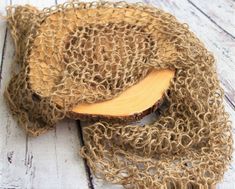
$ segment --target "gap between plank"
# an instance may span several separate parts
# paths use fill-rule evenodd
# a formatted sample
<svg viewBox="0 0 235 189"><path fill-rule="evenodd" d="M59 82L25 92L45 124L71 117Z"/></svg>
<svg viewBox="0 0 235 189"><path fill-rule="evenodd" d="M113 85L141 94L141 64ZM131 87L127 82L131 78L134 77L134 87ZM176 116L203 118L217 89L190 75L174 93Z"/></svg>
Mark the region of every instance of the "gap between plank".
<svg viewBox="0 0 235 189"><path fill-rule="evenodd" d="M194 7L205 16L214 24L219 28L233 39L235 39L235 36L234 36L229 32L222 27L215 21L202 10L195 4L190 0L186 0Z"/></svg>
<svg viewBox="0 0 235 189"><path fill-rule="evenodd" d="M230 107L235 111L235 105L234 104L227 95L223 96L225 97L225 99Z"/></svg>
<svg viewBox="0 0 235 189"><path fill-rule="evenodd" d="M5 52L7 39L7 36L8 30L6 26L4 39L2 51L1 61L0 68L0 88L1 90L1 86L2 76L3 64L5 56Z"/></svg>
<svg viewBox="0 0 235 189"><path fill-rule="evenodd" d="M27 166L27 162L28 152L28 137L29 137L27 132L26 136L26 140L25 153L25 163L24 161L25 166Z"/></svg>
<svg viewBox="0 0 235 189"><path fill-rule="evenodd" d="M0 66L0 88L1 90L1 86L2 76L3 64L5 56L6 42L7 42L8 30L7 26L6 25L4 40L2 51L2 54ZM12 5L12 0L10 0L10 5Z"/></svg>
<svg viewBox="0 0 235 189"><path fill-rule="evenodd" d="M91 171L88 165L87 166L87 161L83 158L84 163L86 172L87 174L88 183L88 187L91 189L95 189L94 184L93 186L93 181ZM78 136L80 141L81 147L84 146L84 140L83 138L82 127L80 123L80 120L78 120L76 121L78 128Z"/></svg>

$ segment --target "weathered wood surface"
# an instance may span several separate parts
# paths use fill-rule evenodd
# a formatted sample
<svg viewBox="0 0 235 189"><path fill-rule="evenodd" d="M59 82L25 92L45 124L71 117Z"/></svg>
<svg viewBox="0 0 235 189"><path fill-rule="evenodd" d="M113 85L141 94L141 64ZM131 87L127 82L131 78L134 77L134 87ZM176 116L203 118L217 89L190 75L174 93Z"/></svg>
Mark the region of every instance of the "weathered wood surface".
<svg viewBox="0 0 235 189"><path fill-rule="evenodd" d="M235 2L231 0L216 0L216 2L213 0L189 0L190 3L202 13L211 21L216 25L222 30L229 35L231 35L234 39L235 37L235 12L234 14L235 8Z"/></svg>
<svg viewBox="0 0 235 189"><path fill-rule="evenodd" d="M234 65L235 59L235 39L230 35L226 33L201 12L189 1L185 0L176 1L172 0L153 0L148 2L176 16L179 21L188 24L191 31L193 31L205 45L214 55L216 60L217 66L217 72L218 70L220 80L225 91L226 96L230 101L235 106L235 89L234 87L235 79L234 75L235 71L235 63ZM232 18L235 13L235 8L233 12L228 15ZM228 18L224 16L223 18L225 19ZM217 1L214 1L215 5Z"/></svg>
<svg viewBox="0 0 235 189"><path fill-rule="evenodd" d="M93 189L120 189L124 187L117 185L112 185L95 178L91 174L89 169L83 160L79 157L78 152L82 144L81 136L81 130L77 123L73 121L66 120L57 125L55 129L43 135L36 138L29 137L19 128L9 112L3 98L3 92L11 74L11 63L13 59L14 50L10 35L7 31L5 21L0 20L0 63L1 67L0 71L1 75L0 80L0 169L0 188L75 188L84 189L88 188ZM217 61L217 68L221 82L226 94L225 104L233 122L233 133L235 133L235 77L232 75L235 74L235 41L234 37L235 33L235 0L207 0L143 0L143 2L153 5L171 13L176 16L179 21L187 23L192 31L203 41L208 49L213 52ZM64 2L64 0L0 0L0 14L5 14L4 7L10 4L31 4L41 8ZM223 181L216 186L220 189L235 189L235 159L226 173ZM127 2L140 2L137 0L130 0Z"/></svg>
<svg viewBox="0 0 235 189"><path fill-rule="evenodd" d="M13 59L14 49L9 33L5 34L7 35L6 39L2 38L2 34L1 32L0 45L4 46L2 52L2 76L0 93L1 91L0 106L0 188L73 188L88 189L89 187L84 162L78 155L78 152L81 145L78 135L78 130L76 122L72 121L66 120L57 125L56 128L45 134L36 138L32 138L26 135L17 125L17 124L10 114L3 98L3 92L5 87L11 76L11 64ZM13 1L12 4L23 4L28 3L41 8L55 4L55 1L21 1ZM4 31L6 28L4 23L0 29ZM0 4L2 10L2 6L10 3L6 2L4 5Z"/></svg>

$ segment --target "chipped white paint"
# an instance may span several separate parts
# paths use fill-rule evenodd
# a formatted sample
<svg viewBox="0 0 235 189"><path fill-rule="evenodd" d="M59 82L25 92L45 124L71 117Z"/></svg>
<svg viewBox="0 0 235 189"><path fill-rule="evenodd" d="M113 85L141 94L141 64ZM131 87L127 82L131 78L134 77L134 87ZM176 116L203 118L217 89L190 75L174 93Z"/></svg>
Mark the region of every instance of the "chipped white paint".
<svg viewBox="0 0 235 189"><path fill-rule="evenodd" d="M88 179L89 176L83 160L79 157L78 152L81 144L79 139L80 135L75 122L66 120L58 124L56 128L43 135L36 138L29 137L19 128L9 112L3 98L3 92L11 74L11 62L13 59L13 45L9 33L7 33L5 41L6 27L6 23L0 19L0 63L3 62L3 66L0 93L0 189L5 188L52 188L86 189L90 188L99 189L122 189L122 186L109 184L92 176ZM188 23L191 29L205 44L208 49L213 52L217 60L217 69L228 99L235 104L235 77L232 76L235 72L235 48L234 29L235 4L233 0L204 1L200 0L141 0L145 2L161 8L173 14L182 22ZM216 187L219 189L235 189L235 158L225 175L224 180ZM62 3L66 0L12 0L12 4L31 4L41 9L44 7L50 6L56 3ZM230 113L233 124L233 132L235 135L235 110L226 102L226 110ZM4 10L6 5L10 4L11 0L0 0L0 14L5 14ZM140 2L137 0L130 0L127 2ZM150 120L151 116L145 119Z"/></svg>

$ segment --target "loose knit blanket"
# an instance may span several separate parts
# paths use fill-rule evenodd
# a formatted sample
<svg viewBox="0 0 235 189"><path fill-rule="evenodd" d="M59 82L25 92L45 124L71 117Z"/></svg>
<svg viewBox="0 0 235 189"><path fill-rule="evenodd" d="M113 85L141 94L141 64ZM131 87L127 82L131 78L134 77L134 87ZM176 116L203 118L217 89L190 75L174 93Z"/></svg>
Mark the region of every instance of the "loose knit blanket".
<svg viewBox="0 0 235 189"><path fill-rule="evenodd" d="M8 14L7 19L16 48L15 59L17 73L13 75L5 92L6 99L12 112L18 120L20 125L29 133L33 135L38 135L53 127L56 123L65 117L70 117L69 111L77 104L83 102L91 103L111 99L139 81L152 69L175 69L175 77L170 86L169 92L166 96L169 106L155 122L144 126L102 122L97 122L82 128L85 144L79 152L85 159L95 175L108 181L121 184L126 188L152 189L161 188L206 188L220 181L230 161L232 150L231 127L223 103L223 91L220 87L215 67L215 61L213 56L190 30L187 25L179 23L175 17L159 9L141 4L130 4L123 2L112 3L108 2L100 2L84 3L74 1L39 11L35 7L27 6L7 7Z"/></svg>

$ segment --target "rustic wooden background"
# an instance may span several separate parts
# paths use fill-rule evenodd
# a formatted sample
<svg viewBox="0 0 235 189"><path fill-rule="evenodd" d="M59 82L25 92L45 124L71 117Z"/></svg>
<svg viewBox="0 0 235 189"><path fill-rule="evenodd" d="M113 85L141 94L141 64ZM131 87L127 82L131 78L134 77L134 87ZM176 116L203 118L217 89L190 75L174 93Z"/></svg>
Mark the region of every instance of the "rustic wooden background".
<svg viewBox="0 0 235 189"><path fill-rule="evenodd" d="M79 157L78 152L82 142L81 123L69 120L66 120L58 124L55 129L41 136L34 138L27 136L24 131L19 128L9 112L3 97L3 93L11 75L11 65L14 54L14 48L5 20L0 20L0 188L25 188L29 189L33 188L38 189L46 188L51 189L55 188L62 189L121 189L122 186L109 184L94 178L84 160ZM205 44L208 49L214 53L217 61L217 68L221 83L225 91L225 104L233 122L233 133L235 134L235 0L145 0L144 3L151 4L175 15L179 21L187 23L190 27ZM64 2L64 0L0 0L0 14L5 14L5 8L7 5L20 4L30 4L41 8ZM235 189L235 161L234 159L225 175L224 179L221 183L217 185L217 189ZM131 0L127 2L137 2Z"/></svg>

